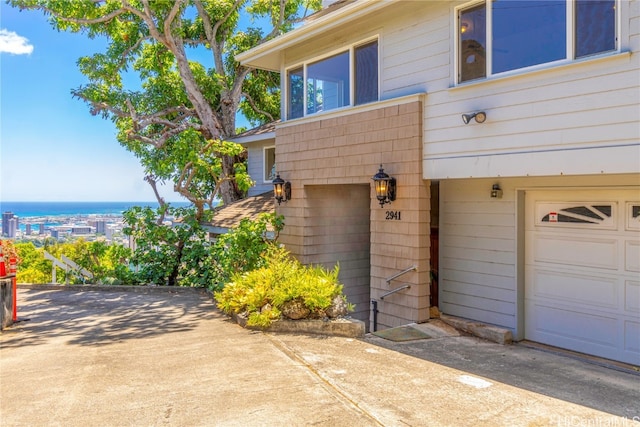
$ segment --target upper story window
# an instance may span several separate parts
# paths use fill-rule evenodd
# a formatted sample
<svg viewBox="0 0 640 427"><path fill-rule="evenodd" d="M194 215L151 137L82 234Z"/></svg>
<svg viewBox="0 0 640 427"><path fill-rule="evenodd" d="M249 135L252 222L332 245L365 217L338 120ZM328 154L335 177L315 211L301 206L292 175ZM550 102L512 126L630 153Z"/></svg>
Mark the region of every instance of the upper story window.
<svg viewBox="0 0 640 427"><path fill-rule="evenodd" d="M357 45L343 52L319 60L306 63L287 72L287 118L292 119L315 113L352 105L358 105L378 100L378 40Z"/></svg>
<svg viewBox="0 0 640 427"><path fill-rule="evenodd" d="M482 78L509 71L561 60L578 58L615 50L617 45L616 28L616 0L494 0L487 2L480 2L458 10L458 81L463 82Z"/></svg>

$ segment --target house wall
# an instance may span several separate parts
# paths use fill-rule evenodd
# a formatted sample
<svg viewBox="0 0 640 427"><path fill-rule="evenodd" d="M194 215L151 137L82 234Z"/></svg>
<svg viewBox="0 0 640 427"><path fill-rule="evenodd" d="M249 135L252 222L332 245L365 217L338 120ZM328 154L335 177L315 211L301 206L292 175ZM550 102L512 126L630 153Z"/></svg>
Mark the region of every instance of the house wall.
<svg viewBox="0 0 640 427"><path fill-rule="evenodd" d="M356 228L356 234L362 235L361 223L369 222L369 273L365 273L361 263L353 268L362 270L362 276L342 278L346 288L362 286L361 280L369 280L370 298L378 299L384 293L407 282L411 288L388 297L379 303L378 327L381 328L428 320L429 316L429 234L430 209L429 186L421 178L421 154L422 96L415 96L372 105L333 116L329 114L279 125L276 132L278 142L276 154L281 177L292 183L292 200L278 206L277 212L284 215L286 224L279 240L304 263L342 262L345 258L334 254L362 252L361 239L338 239L337 236L348 235ZM396 178L398 183L397 200L383 208L379 207L371 182L381 163L388 174ZM351 191L358 191L353 204L360 205L365 194L355 189L366 187L367 208L354 217L351 207ZM384 279L412 265L416 265L417 271L405 275L388 285ZM401 211L401 220L387 220L386 211ZM328 231L337 238L323 239L322 235Z"/></svg>
<svg viewBox="0 0 640 427"><path fill-rule="evenodd" d="M273 186L271 182L264 182L264 148L276 145L274 139L270 139L268 140L258 141L244 144L245 147L248 153L248 173L255 182L255 185L248 190L248 196L255 196L273 190Z"/></svg>
<svg viewBox="0 0 640 427"><path fill-rule="evenodd" d="M638 125L638 106L640 102L640 57L629 53L640 50L640 1L623 1L619 3L620 24L619 52L543 65L458 85L456 79L455 15L457 6L470 3L462 1L397 2L381 11L369 14L338 30L319 35L308 42L285 50L283 70L314 57L331 54L369 37L378 36L380 49L380 98L385 100L417 93L428 93L424 106L423 141L423 178L428 179L504 176L521 176L574 175L635 172L640 164L640 129ZM488 118L484 124L463 124L461 114L485 110Z"/></svg>
<svg viewBox="0 0 640 427"><path fill-rule="evenodd" d="M429 94L425 103L424 128L424 178L429 179L504 176L574 175L634 172L640 168L640 128L638 124L638 106L640 102L640 57L629 53L640 51L640 1L620 1L620 52L559 64L545 64L537 69L511 73L456 86L455 71L454 8L462 2L433 3L433 12L424 27L434 28L422 49L429 58L421 61L430 65L419 69ZM463 124L461 114L485 110L487 117L485 124ZM416 62L416 55L396 60L399 64ZM401 89L390 87L389 75L385 77L388 92L393 93ZM410 27L415 18L407 17Z"/></svg>
<svg viewBox="0 0 640 427"><path fill-rule="evenodd" d="M353 317L368 323L369 319L370 279L370 190L368 185L358 184L354 185L306 185L304 197L306 202L305 215L306 229L305 238L308 244L304 248L304 257L308 263L321 265L330 270L339 265L339 280L345 284L344 291L348 301L355 306L355 311L351 313Z"/></svg>
<svg viewBox="0 0 640 427"><path fill-rule="evenodd" d="M424 124L423 175L425 179L463 178L467 177L573 175L631 172L638 170L640 149L639 145L638 106L640 102L640 58L630 53L640 51L640 1L623 1L619 3L620 23L619 52L535 67L463 84L456 85L455 8L470 2L456 1L399 2L381 12L372 13L348 26L344 31L332 31L298 47L285 51L285 68L315 55L324 55L368 37L378 35L380 48L381 100L418 93L428 93L424 106ZM463 124L461 114L485 110L488 118L484 124Z"/></svg>
<svg viewBox="0 0 640 427"><path fill-rule="evenodd" d="M281 124L277 132L279 168L285 164L296 194L304 194L304 186L369 182L377 163L384 163L385 170L395 176L402 169L398 202L379 210L371 193L371 297L376 298L396 284L386 285L385 278L417 261L420 275L428 272L428 253L422 254L429 242L429 180L440 181L440 309L445 312L518 330L520 274L519 259L521 203L517 188L638 185L640 165L640 127L637 120L640 101L640 58L631 52L640 51L640 0L619 2L620 52L575 61L541 65L534 70L518 71L460 85L456 84L455 8L467 1L394 2L387 7L283 51L283 76L288 68L321 55L328 55L370 37L378 36L380 53L380 102L361 107L340 109ZM385 106L419 95L421 109L419 149L400 152L394 138L383 121ZM427 318L428 292L412 289L380 302L380 323L387 327ZM301 201L292 200L282 211L289 217L287 245L303 255L307 246ZM411 224L386 222L377 213L392 209L406 210L408 205L415 209ZM462 122L461 114L485 110L488 120L483 124ZM401 167L397 157L419 155L422 163L418 170ZM504 189L503 199L489 199L490 186L497 181ZM410 273L399 282L427 283L429 278L417 279ZM402 185L410 184L409 200ZM401 129L410 134L416 127Z"/></svg>
<svg viewBox="0 0 640 427"><path fill-rule="evenodd" d="M519 258L523 252L523 238L519 238L519 223L522 219L523 212L519 212L518 191L536 189L606 188L610 187L631 188L640 184L640 174L632 174L589 176L538 177L444 180L440 182L439 270L439 308L444 313L510 328L519 335L518 314L523 312L518 307L523 279L521 275L523 267ZM495 199L490 198L490 190L496 182L503 191L503 198Z"/></svg>

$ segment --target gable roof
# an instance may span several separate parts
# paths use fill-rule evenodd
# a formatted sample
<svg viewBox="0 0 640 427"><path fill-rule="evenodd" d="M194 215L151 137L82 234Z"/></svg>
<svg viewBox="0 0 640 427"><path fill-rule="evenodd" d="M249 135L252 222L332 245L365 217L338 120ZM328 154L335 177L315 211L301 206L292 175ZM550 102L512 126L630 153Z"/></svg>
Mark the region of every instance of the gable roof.
<svg viewBox="0 0 640 427"><path fill-rule="evenodd" d="M259 195L246 198L227 205L215 209L216 213L211 223L206 226L209 232L216 234L221 234L226 233L229 229L237 227L243 218L254 220L258 219L259 215L263 213L271 213L275 211L275 200L273 196L273 192L270 191Z"/></svg>

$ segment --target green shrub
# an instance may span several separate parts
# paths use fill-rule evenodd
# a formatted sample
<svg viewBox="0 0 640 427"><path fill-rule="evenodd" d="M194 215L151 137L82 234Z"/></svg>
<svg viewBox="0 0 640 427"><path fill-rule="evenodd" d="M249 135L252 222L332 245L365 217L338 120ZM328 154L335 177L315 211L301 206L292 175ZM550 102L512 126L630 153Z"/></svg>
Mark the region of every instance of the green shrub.
<svg viewBox="0 0 640 427"><path fill-rule="evenodd" d="M154 209L147 207L133 207L126 211L123 216L126 226L123 230L124 234L135 238L136 246L130 261L138 269L133 278L140 283L152 283L158 285L197 287L208 287L214 278L214 264L210 254L210 245L206 237L207 233L198 218L196 208L192 206L179 208L168 205ZM157 218L164 218L166 214L175 219L171 224L159 223Z"/></svg>
<svg viewBox="0 0 640 427"><path fill-rule="evenodd" d="M332 270L327 270L319 266L303 266L283 248L272 245L263 255L263 266L251 271L233 274L230 282L226 284L222 290L214 294L219 308L228 314L238 314L242 313L248 316L247 324L253 326L266 327L274 320L280 318L283 307L287 302L298 299L311 311L310 317L324 317L324 310L330 307L336 296L342 296L343 285L338 282L339 265Z"/></svg>
<svg viewBox="0 0 640 427"><path fill-rule="evenodd" d="M261 213L256 221L244 218L240 221L239 225L227 233L220 236L211 249L211 256L215 263L215 273L210 289L221 289L225 283L229 282L233 273L240 273L253 270L262 267L264 263L263 255L268 248L274 245L274 241L268 238L268 233L273 232L276 239L279 233L284 226L284 216L273 213Z"/></svg>

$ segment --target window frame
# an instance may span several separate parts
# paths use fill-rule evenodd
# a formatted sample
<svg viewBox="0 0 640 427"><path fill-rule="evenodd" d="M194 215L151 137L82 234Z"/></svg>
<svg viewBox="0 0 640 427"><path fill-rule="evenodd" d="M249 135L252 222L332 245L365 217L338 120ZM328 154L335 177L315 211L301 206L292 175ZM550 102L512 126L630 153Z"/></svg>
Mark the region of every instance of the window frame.
<svg viewBox="0 0 640 427"><path fill-rule="evenodd" d="M492 67L493 63L493 2L488 0L474 0L454 7L453 12L454 46L454 73L456 86L471 84L507 76L520 74L586 60L599 57L615 55L621 52L621 17L622 13L621 0L615 0L615 49L576 57L576 0L566 0L565 4L566 10L566 36L565 57L557 60L509 70L497 73L493 73ZM461 44L460 29L460 14L464 11L484 4L486 12L485 30L486 54L485 76L473 79L461 81L460 48Z"/></svg>
<svg viewBox="0 0 640 427"><path fill-rule="evenodd" d="M381 63L380 58L381 54L380 41L379 35L372 36L308 59L294 63L284 69L284 75L286 76L282 85L285 97L283 104L285 110L283 115L287 121L306 118L329 112L333 112L361 105L365 105L368 103L356 104L355 101L356 92L355 71L355 49L373 42L377 42L377 74L378 78L377 85L378 96L376 101L372 101L367 103L376 102L380 100L381 85L380 81L381 71ZM312 113L308 113L308 93L307 82L308 76L307 67L310 65L346 52L349 52L349 104L335 108ZM291 117L291 106L289 73L300 68L303 70L303 79L304 84L303 93L303 112L302 116L296 117Z"/></svg>
<svg viewBox="0 0 640 427"><path fill-rule="evenodd" d="M263 180L263 184L267 184L272 182L272 179L269 179L268 173L267 158L267 151L273 149L274 151L274 160L273 164L275 165L276 163L275 154L275 149L276 149L275 145L271 145L267 146L263 146L263 159L262 163L263 175L262 173ZM272 168L273 170L273 165Z"/></svg>

